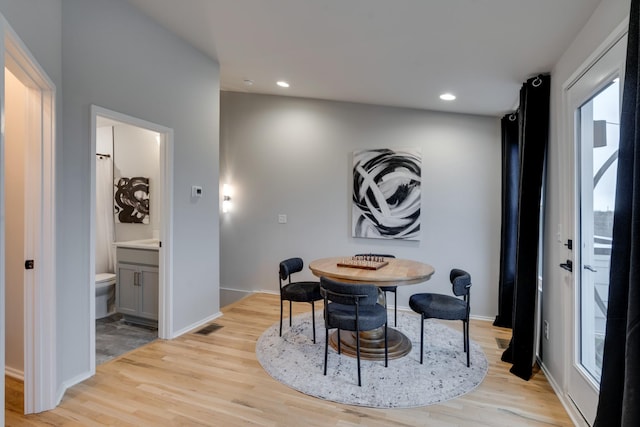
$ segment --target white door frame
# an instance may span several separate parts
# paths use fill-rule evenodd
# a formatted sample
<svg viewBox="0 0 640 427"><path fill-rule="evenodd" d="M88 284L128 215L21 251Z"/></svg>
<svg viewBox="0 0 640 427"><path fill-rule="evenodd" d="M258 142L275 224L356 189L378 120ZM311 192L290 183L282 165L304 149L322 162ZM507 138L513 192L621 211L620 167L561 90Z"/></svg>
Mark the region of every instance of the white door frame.
<svg viewBox="0 0 640 427"><path fill-rule="evenodd" d="M563 120L565 140L565 148L559 160L562 164L567 165L565 178L568 184L561 186L569 192L562 200L566 203L563 208L565 224L572 224L569 228L574 240L573 259L574 271L569 282L572 286L565 291L566 301L570 302L570 309L565 311L565 345L565 370L564 374L565 394L589 425L594 421L597 402L593 403L593 395L599 393L599 387L581 366L577 366L575 362L579 353L579 338L575 332L577 315L581 312L578 297L581 275L581 250L577 237L581 234L579 216L580 198L580 184L577 174L580 169L580 154L575 145L575 135L579 130L575 125L575 111L605 86L613 75L619 75L621 88L623 86L624 68L614 72L598 63L627 33L628 19L625 19L615 30L563 86Z"/></svg>
<svg viewBox="0 0 640 427"><path fill-rule="evenodd" d="M91 375L95 375L95 309L95 239L96 225L95 221L96 209L96 142L97 120L98 116L156 132L160 134L160 175L162 183L160 234L161 247L159 251L160 270L159 275L159 294L158 337L164 339L172 339L173 323L172 314L173 286L172 273L173 253L172 249L173 223L173 130L163 126L94 105L91 105L91 169L90 230L90 264L88 281L91 287L89 304L90 308L90 343Z"/></svg>
<svg viewBox="0 0 640 427"><path fill-rule="evenodd" d="M0 30L4 37L0 52L0 65L2 69L0 96L2 100L0 115L5 120L4 71L6 66L28 89L28 126L27 159L25 184L29 190L26 194L26 215L25 256L35 260L35 270L25 275L24 340L24 413L33 413L51 409L56 406L56 314L55 247L55 101L56 87L5 19L0 14ZM0 137L0 162L2 169L0 176L0 271L4 272L5 249L4 160L4 125ZM5 321L4 314L0 320L1 360L4 367ZM0 277L0 312L5 313L5 284L3 273ZM2 380L2 413L4 417L4 374Z"/></svg>

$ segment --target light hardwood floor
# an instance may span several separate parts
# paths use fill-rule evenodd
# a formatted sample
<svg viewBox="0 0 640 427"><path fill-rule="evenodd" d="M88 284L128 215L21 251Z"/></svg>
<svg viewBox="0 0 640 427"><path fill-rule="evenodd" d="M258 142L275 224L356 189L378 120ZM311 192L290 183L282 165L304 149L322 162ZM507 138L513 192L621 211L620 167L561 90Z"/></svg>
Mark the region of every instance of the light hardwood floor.
<svg viewBox="0 0 640 427"><path fill-rule="evenodd" d="M307 396L275 381L264 371L256 359L255 342L265 329L279 319L279 298L273 295L256 294L224 308L224 316L214 322L224 327L207 336L190 333L170 341L158 340L98 367L95 376L68 390L59 407L44 413L26 416L22 415L22 384L6 377L6 402L5 421L8 426L242 426L250 425L273 426L572 426L571 421L543 374L539 370L528 383L508 373L510 365L500 362L501 352L495 338L510 338L510 330L492 327L490 322L471 321L471 338L482 346L489 362L489 372L482 384L473 392L442 404L410 409L374 409L338 404ZM308 304L298 303L293 305L296 313L310 309ZM457 321L452 327L461 328Z"/></svg>

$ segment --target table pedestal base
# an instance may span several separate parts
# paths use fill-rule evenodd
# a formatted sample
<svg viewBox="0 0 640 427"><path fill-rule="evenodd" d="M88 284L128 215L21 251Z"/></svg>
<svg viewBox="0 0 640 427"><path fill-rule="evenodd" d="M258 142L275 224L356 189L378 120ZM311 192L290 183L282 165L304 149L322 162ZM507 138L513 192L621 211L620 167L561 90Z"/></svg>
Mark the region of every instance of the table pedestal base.
<svg viewBox="0 0 640 427"><path fill-rule="evenodd" d="M371 331L360 332L360 358L367 360L380 360L384 361L384 328L379 328ZM387 331L388 351L388 359L396 359L404 356L409 353L412 347L411 342L406 336L397 330L388 327ZM356 332L346 331L342 330L340 334L340 346L341 353L352 357L356 357L357 353ZM330 334L329 341L330 345L337 351L338 345L337 330Z"/></svg>

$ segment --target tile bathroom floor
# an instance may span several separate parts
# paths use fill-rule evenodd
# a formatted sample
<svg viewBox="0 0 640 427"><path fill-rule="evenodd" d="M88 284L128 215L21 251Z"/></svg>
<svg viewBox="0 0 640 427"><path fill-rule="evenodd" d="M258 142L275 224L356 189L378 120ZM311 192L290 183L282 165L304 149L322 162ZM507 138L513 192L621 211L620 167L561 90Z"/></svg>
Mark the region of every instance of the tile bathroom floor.
<svg viewBox="0 0 640 427"><path fill-rule="evenodd" d="M121 314L117 313L104 318L96 320L96 366L157 339L157 328L152 328L130 324L125 322Z"/></svg>

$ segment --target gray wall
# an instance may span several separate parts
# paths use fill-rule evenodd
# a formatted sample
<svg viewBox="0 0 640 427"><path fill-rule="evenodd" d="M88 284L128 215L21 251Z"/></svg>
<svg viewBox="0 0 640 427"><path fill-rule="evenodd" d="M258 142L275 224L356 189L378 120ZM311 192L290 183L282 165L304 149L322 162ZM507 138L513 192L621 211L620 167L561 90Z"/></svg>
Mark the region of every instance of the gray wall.
<svg viewBox="0 0 640 427"><path fill-rule="evenodd" d="M90 105L94 104L172 128L175 133L174 172L174 270L175 284L173 298L173 330L177 331L219 312L218 188L219 66L121 0L0 0L0 10L56 85L57 89L57 260L57 317L58 385L70 384L89 373L89 300L89 261ZM206 194L195 204L190 199L191 184L201 184Z"/></svg>
<svg viewBox="0 0 640 427"><path fill-rule="evenodd" d="M467 269L474 279L472 314L494 318L497 309L500 221L501 146L498 119L491 117L452 114L305 99L221 92L221 184L228 183L234 188L233 211L221 215L221 288L241 292L263 291L276 292L278 288L277 271L279 261L297 255L305 259L305 270L300 277L313 278L306 266L312 259L371 251L380 251L434 265L436 273L428 283L399 288L398 305L408 306L408 297L413 293L427 291L450 292L449 271L453 266ZM351 238L351 173L352 151L365 148L409 148L420 147L423 155L422 234L420 242ZM278 214L288 214L288 224L278 224Z"/></svg>
<svg viewBox="0 0 640 427"><path fill-rule="evenodd" d="M164 29L122 0L64 0L62 4L63 86L64 167L61 173L63 191L59 201L65 213L61 219L59 271L64 278L60 277L58 339L61 352L59 371L62 378L73 378L89 369L88 341L89 337L89 278L90 105L93 104L174 129L174 201L173 250L174 256L173 331L180 330L219 312L218 185L219 83L219 65ZM204 186L204 196L195 203L190 198L192 184Z"/></svg>

